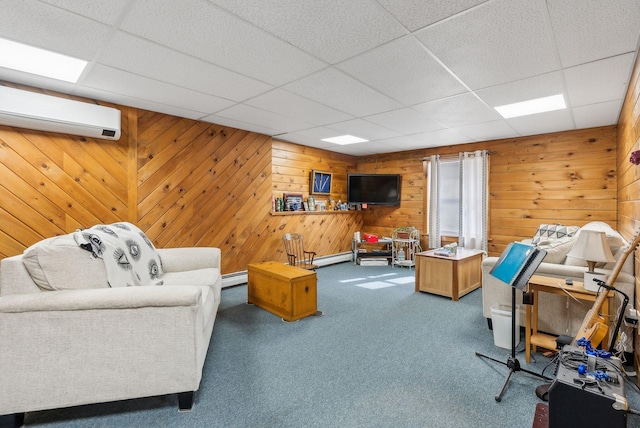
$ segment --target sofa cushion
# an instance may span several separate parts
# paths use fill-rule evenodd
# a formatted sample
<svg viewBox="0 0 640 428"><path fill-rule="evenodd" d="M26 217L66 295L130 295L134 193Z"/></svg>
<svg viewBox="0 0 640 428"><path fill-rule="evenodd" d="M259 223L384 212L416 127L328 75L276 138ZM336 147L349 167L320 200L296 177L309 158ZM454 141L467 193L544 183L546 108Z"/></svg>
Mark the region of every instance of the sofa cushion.
<svg viewBox="0 0 640 428"><path fill-rule="evenodd" d="M567 226L560 224L541 224L534 235L532 241L532 245L544 245L560 239L574 236L579 229L579 226Z"/></svg>
<svg viewBox="0 0 640 428"><path fill-rule="evenodd" d="M107 276L104 264L101 260L93 258L90 254L78 247L71 235L63 235L46 239L35 244L25 250L22 259L24 265L32 279L41 289L47 291L80 289L103 288L108 287Z"/></svg>
<svg viewBox="0 0 640 428"><path fill-rule="evenodd" d="M163 285L169 286L182 285L204 286L213 287L220 275L218 268L203 268L189 271L175 272L168 272L163 275Z"/></svg>

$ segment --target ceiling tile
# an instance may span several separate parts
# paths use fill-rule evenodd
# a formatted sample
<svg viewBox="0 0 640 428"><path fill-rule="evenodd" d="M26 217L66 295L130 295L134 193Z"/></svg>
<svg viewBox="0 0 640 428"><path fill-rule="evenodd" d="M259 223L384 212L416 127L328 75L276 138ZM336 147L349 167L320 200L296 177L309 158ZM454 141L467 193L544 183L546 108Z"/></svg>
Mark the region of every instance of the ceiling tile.
<svg viewBox="0 0 640 428"><path fill-rule="evenodd" d="M111 31L109 27L80 16L34 0L3 0L2 4L2 25L0 25L0 36L11 40L18 41L33 46L50 50L85 60L91 60L99 51L101 46L107 39Z"/></svg>
<svg viewBox="0 0 640 428"><path fill-rule="evenodd" d="M490 106L493 107L540 98L560 94L565 95L565 102L567 98L562 71L557 71L496 86L476 91L476 95Z"/></svg>
<svg viewBox="0 0 640 428"><path fill-rule="evenodd" d="M443 129L439 130L422 133L413 137L419 139L426 145L423 147L437 147L449 145L456 145L471 142L474 140L452 129Z"/></svg>
<svg viewBox="0 0 640 428"><path fill-rule="evenodd" d="M209 115L201 119L201 120L212 123L230 127L235 128L241 130L253 132L271 136L280 133L280 130L275 129L264 126L257 125L248 121L242 121L236 120L226 117L215 115Z"/></svg>
<svg viewBox="0 0 640 428"><path fill-rule="evenodd" d="M270 33L331 64L336 63L406 34L407 30L375 2L367 0L353 0L334 3L329 8L325 2L314 0L270 0L267 8L256 8L253 3L234 0L209 0L212 2L258 26Z"/></svg>
<svg viewBox="0 0 640 428"><path fill-rule="evenodd" d="M445 127L441 124L431 120L423 114L416 111L410 108L404 108L365 117L367 121L383 126L403 134L412 134L440 129Z"/></svg>
<svg viewBox="0 0 640 428"><path fill-rule="evenodd" d="M197 111L210 114L231 106L233 102L218 97L171 85L164 84L160 82L123 71L100 65L96 65L92 69L90 74L83 82L83 86L120 94L126 96Z"/></svg>
<svg viewBox="0 0 640 428"><path fill-rule="evenodd" d="M203 113L186 108L182 108L171 105L165 104L115 93L95 88L85 87L78 87L74 94L92 99L96 99L150 111L196 120L202 120Z"/></svg>
<svg viewBox="0 0 640 428"><path fill-rule="evenodd" d="M635 51L640 33L640 5L637 0L617 0L613 1L591 0L547 0L548 8L562 65L568 67L612 56Z"/></svg>
<svg viewBox="0 0 640 428"><path fill-rule="evenodd" d="M276 89L245 102L245 104L310 123L316 125L321 125L348 120L353 118L353 116L287 91L280 89Z"/></svg>
<svg viewBox="0 0 640 428"><path fill-rule="evenodd" d="M457 0L437 1L411 0L379 0L377 1L392 14L406 27L411 31L414 31L464 11L475 6L486 2L488 0Z"/></svg>
<svg viewBox="0 0 640 428"><path fill-rule="evenodd" d="M612 125L617 124L622 104L622 100L623 99L571 108L577 129Z"/></svg>
<svg viewBox="0 0 640 428"><path fill-rule="evenodd" d="M68 0L39 0L41 1L72 12L99 22L109 25L113 25L118 22L130 1L130 0L89 1L75 1L71 2Z"/></svg>
<svg viewBox="0 0 640 428"><path fill-rule="evenodd" d="M570 105L574 107L607 101L615 100L624 98L630 77L629 72L633 65L634 58L635 54L626 54L570 68L564 70L570 103Z"/></svg>
<svg viewBox="0 0 640 428"><path fill-rule="evenodd" d="M507 124L503 119L499 121L489 122L458 127L454 128L455 131L476 141L482 141L517 137L518 133Z"/></svg>
<svg viewBox="0 0 640 428"><path fill-rule="evenodd" d="M119 31L105 47L97 61L102 64L152 78L186 88L235 101L241 101L270 90L273 86L205 62L201 60L165 47Z"/></svg>
<svg viewBox="0 0 640 428"><path fill-rule="evenodd" d="M244 75L275 85L283 84L323 68L325 64L290 44L273 36L241 19L237 18L209 3L199 0L182 0L178 2L171 0L137 0L124 20L121 28L139 36L157 41L159 43ZM176 22L188 23L188 25L175 25Z"/></svg>
<svg viewBox="0 0 640 428"><path fill-rule="evenodd" d="M508 119L507 120L508 124L522 136L533 135L566 130L575 129L570 109L568 109L554 111Z"/></svg>
<svg viewBox="0 0 640 428"><path fill-rule="evenodd" d="M331 135L334 136L343 135L347 134L370 140L393 137L401 135L399 133L363 119L355 119L347 121L325 125L327 128L338 132L338 135Z"/></svg>
<svg viewBox="0 0 640 428"><path fill-rule="evenodd" d="M298 132L294 133L287 133L278 135L274 139L285 141L302 145L322 149L326 149L328 150L335 149L338 145L323 141L319 138L302 134Z"/></svg>
<svg viewBox="0 0 640 428"><path fill-rule="evenodd" d="M470 93L465 94L445 99L422 104L412 107L426 116L430 119L451 128L468 125L499 120L501 117L495 110L487 106Z"/></svg>
<svg viewBox="0 0 640 428"><path fill-rule="evenodd" d="M371 143L376 149L376 153L384 153L416 149L424 147L424 142L417 136L401 136L385 139L375 141Z"/></svg>
<svg viewBox="0 0 640 428"><path fill-rule="evenodd" d="M347 113L360 117L395 109L402 107L398 102L376 91L338 70L329 68L284 86L284 89Z"/></svg>
<svg viewBox="0 0 640 428"><path fill-rule="evenodd" d="M330 150L354 156L363 156L376 154L387 153L398 151L398 149L393 146L377 142L368 142L364 143L345 145L334 145L334 148L327 148Z"/></svg>
<svg viewBox="0 0 640 428"><path fill-rule="evenodd" d="M465 13L426 28L415 33L419 40L429 49L470 88L479 89L556 70L559 65L547 18L546 3L542 0L498 0L486 3Z"/></svg>
<svg viewBox="0 0 640 428"><path fill-rule="evenodd" d="M276 134L292 132L302 129L310 128L315 125L310 123L278 115L274 113L250 106L242 104L237 104L229 108L218 112L215 115L222 117L256 124L256 125L277 130Z"/></svg>
<svg viewBox="0 0 640 428"><path fill-rule="evenodd" d="M337 67L366 84L377 89L392 98L406 105L411 105L433 100L465 92L466 88L434 59L425 49L423 45L413 36L407 36L381 46L338 65Z"/></svg>

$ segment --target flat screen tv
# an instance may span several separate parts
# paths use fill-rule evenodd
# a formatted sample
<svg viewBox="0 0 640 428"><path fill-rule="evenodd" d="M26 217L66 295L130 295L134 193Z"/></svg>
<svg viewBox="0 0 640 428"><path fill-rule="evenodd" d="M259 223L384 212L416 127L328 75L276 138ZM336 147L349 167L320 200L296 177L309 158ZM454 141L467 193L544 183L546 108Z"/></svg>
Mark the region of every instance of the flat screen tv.
<svg viewBox="0 0 640 428"><path fill-rule="evenodd" d="M347 202L351 204L362 204L377 205L396 206L400 205L400 190L401 176L398 174L348 174L347 181Z"/></svg>

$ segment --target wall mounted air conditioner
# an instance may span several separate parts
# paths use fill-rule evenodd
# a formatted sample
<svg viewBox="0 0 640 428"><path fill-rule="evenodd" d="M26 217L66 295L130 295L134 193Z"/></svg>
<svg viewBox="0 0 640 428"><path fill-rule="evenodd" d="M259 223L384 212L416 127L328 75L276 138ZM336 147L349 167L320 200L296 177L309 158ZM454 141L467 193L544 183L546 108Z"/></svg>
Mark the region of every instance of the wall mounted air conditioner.
<svg viewBox="0 0 640 428"><path fill-rule="evenodd" d="M0 125L4 125L22 128L113 140L119 140L121 131L121 112L117 109L21 90L0 85Z"/></svg>

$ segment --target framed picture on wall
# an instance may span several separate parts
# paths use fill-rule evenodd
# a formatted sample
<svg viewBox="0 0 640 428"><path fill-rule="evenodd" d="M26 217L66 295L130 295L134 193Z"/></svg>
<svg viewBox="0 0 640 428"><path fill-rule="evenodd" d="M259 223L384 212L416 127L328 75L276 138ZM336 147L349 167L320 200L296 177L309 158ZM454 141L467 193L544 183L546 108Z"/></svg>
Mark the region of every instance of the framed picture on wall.
<svg viewBox="0 0 640 428"><path fill-rule="evenodd" d="M303 202L303 195L299 193L283 193L284 205L284 211L301 211L304 209Z"/></svg>
<svg viewBox="0 0 640 428"><path fill-rule="evenodd" d="M331 191L332 177L332 173L320 171L313 170L311 171L310 186L310 194L325 195L330 195Z"/></svg>

